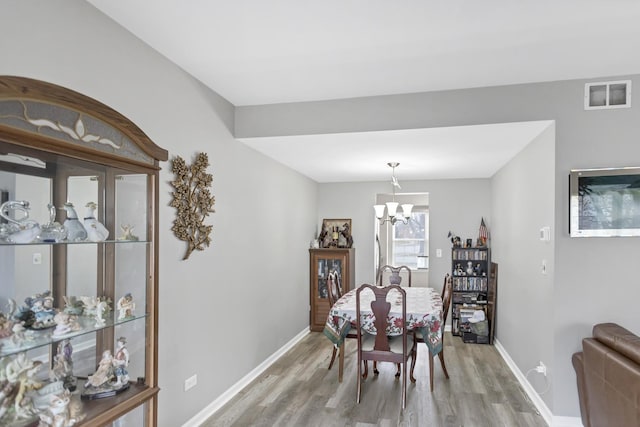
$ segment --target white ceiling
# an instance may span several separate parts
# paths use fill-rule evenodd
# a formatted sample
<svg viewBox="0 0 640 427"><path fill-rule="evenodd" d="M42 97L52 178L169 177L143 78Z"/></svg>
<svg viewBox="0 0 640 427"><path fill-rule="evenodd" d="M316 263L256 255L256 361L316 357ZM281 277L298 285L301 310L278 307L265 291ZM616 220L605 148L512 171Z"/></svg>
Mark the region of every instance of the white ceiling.
<svg viewBox="0 0 640 427"><path fill-rule="evenodd" d="M377 181L390 178L392 171L387 162L400 162L394 174L400 181L409 180L469 178L489 178L533 139L549 126L549 121L530 122L473 126L351 133L280 137L249 138L243 141L255 149L268 155L319 182ZM347 146L349 155L342 155Z"/></svg>
<svg viewBox="0 0 640 427"><path fill-rule="evenodd" d="M356 97L631 74L640 73L640 0L484 0L480 1L384 0L87 0L159 52L237 106ZM310 160L292 161L313 150L318 157L338 145L347 165L328 172L333 180L364 180L388 175L387 161L402 161L397 176L402 177L412 163L398 158L405 157L434 177L433 167L446 161L450 167L442 176L461 170L460 164L437 158L440 154L430 148L422 155L430 162L420 165L411 152L441 145L428 138L436 134L438 143L466 136L469 157L474 158L484 151L502 152L521 144L510 139L488 150L473 140L493 140L486 133L489 129L472 127L483 135L468 135L469 128L446 134L443 130L394 132L287 138L263 138L250 143L256 148L320 182L325 182ZM354 156L364 137L378 141L378 155L358 173ZM492 172L484 168L478 171L470 164L467 174L481 176ZM522 125L522 135L531 134L536 125ZM396 146L419 142L423 147L412 146L401 152ZM301 148L303 142L315 142L313 149ZM315 157L315 163L328 165L322 158Z"/></svg>

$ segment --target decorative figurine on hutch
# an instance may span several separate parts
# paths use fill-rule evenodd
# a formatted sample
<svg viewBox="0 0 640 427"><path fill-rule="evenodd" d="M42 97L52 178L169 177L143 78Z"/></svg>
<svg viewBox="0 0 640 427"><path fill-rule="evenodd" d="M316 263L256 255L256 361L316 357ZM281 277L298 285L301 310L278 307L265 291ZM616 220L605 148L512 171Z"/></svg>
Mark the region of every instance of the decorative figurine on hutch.
<svg viewBox="0 0 640 427"><path fill-rule="evenodd" d="M12 419L15 421L25 418L29 418L36 414L32 399L27 394L34 390L37 390L43 387L43 383L35 378L36 374L42 366L42 361L34 361L28 358L26 352L20 352L10 361L6 358L1 359L4 367L2 386L0 412L0 420L5 419ZM14 411L9 411L12 405Z"/></svg>
<svg viewBox="0 0 640 427"><path fill-rule="evenodd" d="M120 226L123 233L118 239L118 240L127 241L139 241L139 237L133 234L133 231L134 227L128 224L124 224Z"/></svg>
<svg viewBox="0 0 640 427"><path fill-rule="evenodd" d="M123 386L129 383L129 377L127 369L129 362L130 356L128 351L126 347L126 337L120 337L117 342L115 353L113 361L114 368L114 372L116 376L116 386Z"/></svg>
<svg viewBox="0 0 640 427"><path fill-rule="evenodd" d="M353 239L351 235L349 223L345 223L340 231L341 236L344 237L345 241L346 242L344 247L348 248L352 248L353 244Z"/></svg>
<svg viewBox="0 0 640 427"><path fill-rule="evenodd" d="M118 314L118 320L123 320L134 317L135 304L132 297L131 293L127 293L117 301Z"/></svg>
<svg viewBox="0 0 640 427"><path fill-rule="evenodd" d="M76 384L77 380L73 374L73 361L72 356L73 352L73 348L69 339L65 339L57 344L57 353L54 358L54 362L52 370L50 372L50 381L62 381L65 389L72 391L76 390Z"/></svg>
<svg viewBox="0 0 640 427"><path fill-rule="evenodd" d="M35 221L29 218L29 211L30 207L28 201L8 201L0 205L0 216L6 220L6 224L0 224L0 243L29 243L34 241L41 231L39 224ZM16 212L21 212L23 217L19 219L14 219L11 214L15 217Z"/></svg>
<svg viewBox="0 0 640 427"><path fill-rule="evenodd" d="M86 206L87 209L84 217L83 224L87 234L87 239L94 242L101 242L106 240L109 236L109 232L103 224L99 222L96 218L95 213L97 206L95 202L89 202Z"/></svg>
<svg viewBox="0 0 640 427"><path fill-rule="evenodd" d="M57 313L54 317L54 322L56 323L56 327L51 335L54 337L58 337L81 330L82 328L78 321L77 316L62 311Z"/></svg>
<svg viewBox="0 0 640 427"><path fill-rule="evenodd" d="M83 302L79 300L74 296L62 296L65 304L64 312L69 314L76 315L82 315L84 310L84 306Z"/></svg>
<svg viewBox="0 0 640 427"><path fill-rule="evenodd" d="M129 354L125 347L126 340L119 338L116 350L116 358L108 349L103 352L102 358L95 373L89 376L84 388L82 395L82 399L96 399L113 396L128 389L130 385L128 379L126 368L129 362Z"/></svg>
<svg viewBox="0 0 640 427"><path fill-rule="evenodd" d="M328 247L325 245L325 241L327 234L328 236L328 231L326 227L326 226L323 225L322 229L318 237L318 246L322 248Z"/></svg>
<svg viewBox="0 0 640 427"><path fill-rule="evenodd" d="M12 335L14 322L10 320L10 316L4 314L4 313L0 312L0 339L9 337ZM0 377L1 379L1 374Z"/></svg>
<svg viewBox="0 0 640 427"><path fill-rule="evenodd" d="M37 294L31 297L27 297L25 300L25 304L15 316L16 319L24 323L25 327L33 329L44 329L52 327L56 325L54 318L56 311L53 306L53 298L50 291L46 291L41 294Z"/></svg>
<svg viewBox="0 0 640 427"><path fill-rule="evenodd" d="M84 414L80 403L74 400L72 395L68 390L64 390L59 393L49 396L49 405L44 411L39 413L40 421L37 427L72 427L84 419Z"/></svg>
<svg viewBox="0 0 640 427"><path fill-rule="evenodd" d="M37 239L42 242L50 242L55 243L63 241L67 238L67 230L58 222L56 222L56 209L54 205L48 204L47 206L49 210L49 222L45 224L41 227L41 231Z"/></svg>
<svg viewBox="0 0 640 427"><path fill-rule="evenodd" d="M96 321L94 327L98 328L106 325L106 321L105 316L108 310L109 310L107 301L103 300L97 304L95 312L95 317Z"/></svg>
<svg viewBox="0 0 640 427"><path fill-rule="evenodd" d="M83 241L87 239L87 232L83 225L79 220L73 204L67 201L61 209L66 210L66 218L64 222L64 227L67 231L67 239L70 241Z"/></svg>

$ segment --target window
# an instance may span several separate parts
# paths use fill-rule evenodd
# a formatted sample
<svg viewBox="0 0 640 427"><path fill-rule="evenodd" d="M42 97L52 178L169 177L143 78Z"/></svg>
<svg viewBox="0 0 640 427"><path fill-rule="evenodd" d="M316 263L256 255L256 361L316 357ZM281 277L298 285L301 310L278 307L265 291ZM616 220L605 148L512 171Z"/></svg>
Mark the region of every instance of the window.
<svg viewBox="0 0 640 427"><path fill-rule="evenodd" d="M405 265L412 269L424 268L428 268L427 258L428 252L428 234L429 224L428 209L425 207L414 207L411 217L407 224L399 221L392 226L390 252L390 256L391 264L395 266Z"/></svg>

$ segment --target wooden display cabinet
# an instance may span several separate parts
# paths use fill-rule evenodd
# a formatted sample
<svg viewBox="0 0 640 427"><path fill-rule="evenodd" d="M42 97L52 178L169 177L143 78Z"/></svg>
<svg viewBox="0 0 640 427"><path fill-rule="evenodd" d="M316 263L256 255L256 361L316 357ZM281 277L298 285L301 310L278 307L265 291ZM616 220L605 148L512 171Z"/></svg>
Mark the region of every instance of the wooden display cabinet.
<svg viewBox="0 0 640 427"><path fill-rule="evenodd" d="M355 248L347 249L310 249L310 328L312 331L321 332L324 328L330 308L327 286L327 278L329 273L334 270L339 273L341 290L344 294L354 287L355 280Z"/></svg>
<svg viewBox="0 0 640 427"><path fill-rule="evenodd" d="M158 206L159 162L167 160L167 152L153 143L137 126L117 112L93 99L56 85L25 78L0 76L0 187L6 200L24 200L29 202L29 218L44 226L50 219L49 203L57 208L57 221L62 224L66 218L65 211L58 209L68 202L73 203L82 223L88 201L97 204L96 218L110 231L105 241L57 241L41 237L21 243L12 238L6 221L0 224L0 305L3 310L11 300L24 307L27 298L46 293L53 297L55 312L61 312L72 307L65 300L83 297L88 301L99 297L111 301L112 310L105 314L103 323L98 321L85 304L75 311L77 327L64 334L55 334L56 327L27 329L24 340L11 336L0 339L0 365L5 366L26 354L28 360L42 363L40 372L33 378L43 386L60 391L51 379L61 342L73 346L72 358L76 389L71 395L71 405L79 406L80 425L156 426L157 422L158 369L157 365L158 287ZM128 366L129 388L113 396L96 399L81 398L88 376L94 373L105 351L114 353L119 337L124 337L130 358ZM29 415L19 419L14 404L0 419L2 425L32 425L47 410L43 407L19 408ZM117 307L118 300L130 293L136 308L121 317Z"/></svg>

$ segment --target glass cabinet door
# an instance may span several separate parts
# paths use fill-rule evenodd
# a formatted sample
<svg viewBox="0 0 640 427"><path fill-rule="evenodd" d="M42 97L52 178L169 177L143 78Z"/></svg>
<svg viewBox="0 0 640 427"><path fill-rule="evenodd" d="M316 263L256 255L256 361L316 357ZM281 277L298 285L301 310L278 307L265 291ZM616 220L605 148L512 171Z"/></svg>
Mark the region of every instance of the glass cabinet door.
<svg viewBox="0 0 640 427"><path fill-rule="evenodd" d="M318 298L324 299L328 298L327 281L328 275L332 272L336 272L342 279L343 262L343 258L328 258L318 257L317 262L318 269L317 286Z"/></svg>

